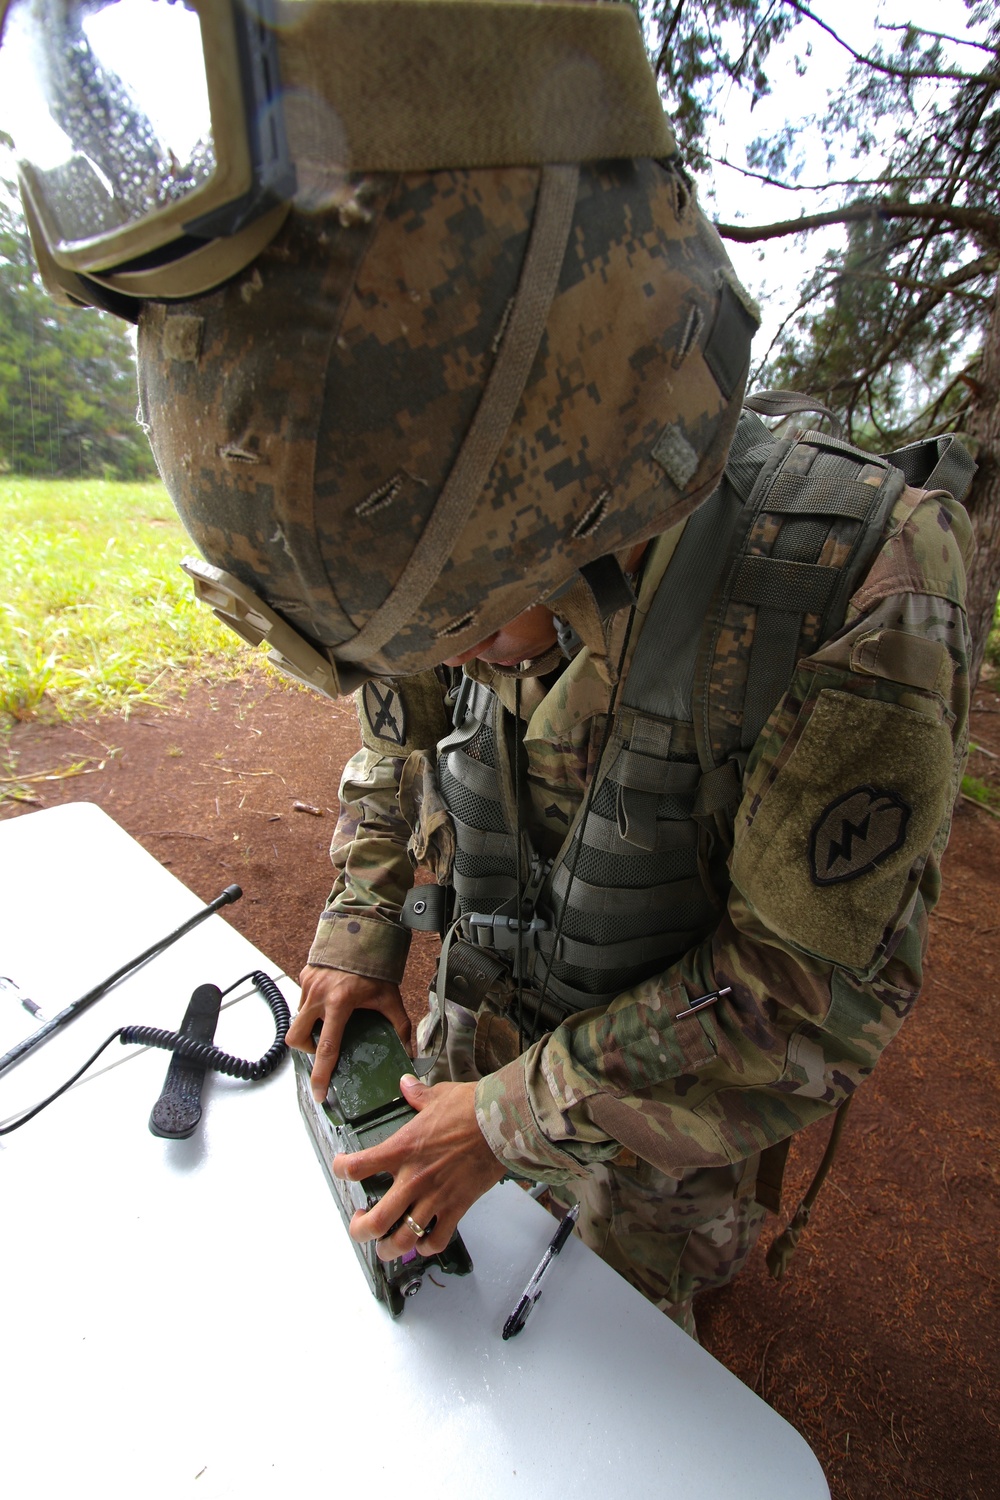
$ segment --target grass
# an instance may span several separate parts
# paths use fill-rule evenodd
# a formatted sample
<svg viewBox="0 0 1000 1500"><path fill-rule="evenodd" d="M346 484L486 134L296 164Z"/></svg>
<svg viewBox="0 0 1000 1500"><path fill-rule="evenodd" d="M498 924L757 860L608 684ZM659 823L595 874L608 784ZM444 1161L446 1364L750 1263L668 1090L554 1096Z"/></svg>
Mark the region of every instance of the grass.
<svg viewBox="0 0 1000 1500"><path fill-rule="evenodd" d="M991 813L996 817L1000 817L1000 789L978 777L967 775L962 778L961 792L964 799L975 803Z"/></svg>
<svg viewBox="0 0 1000 1500"><path fill-rule="evenodd" d="M195 550L180 524L163 487L157 482L135 484L0 478L0 720L69 718L82 713L121 711L134 702L158 702L170 691L181 690L194 672L201 680L236 676L256 657L194 599L189 581L177 566L182 556Z"/></svg>

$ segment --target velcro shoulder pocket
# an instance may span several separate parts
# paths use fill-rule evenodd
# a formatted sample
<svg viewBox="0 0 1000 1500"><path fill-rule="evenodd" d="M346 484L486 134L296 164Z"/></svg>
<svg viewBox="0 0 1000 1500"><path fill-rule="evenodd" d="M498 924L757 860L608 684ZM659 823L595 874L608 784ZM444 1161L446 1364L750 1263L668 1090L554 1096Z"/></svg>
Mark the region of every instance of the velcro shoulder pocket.
<svg viewBox="0 0 1000 1500"><path fill-rule="evenodd" d="M804 706L793 731L794 749L779 760L777 774L750 788L737 816L731 878L746 900L778 939L866 978L879 969L889 941L908 907L936 832L947 814L952 790L952 746L948 727L930 702L927 714L881 698L826 688Z"/></svg>

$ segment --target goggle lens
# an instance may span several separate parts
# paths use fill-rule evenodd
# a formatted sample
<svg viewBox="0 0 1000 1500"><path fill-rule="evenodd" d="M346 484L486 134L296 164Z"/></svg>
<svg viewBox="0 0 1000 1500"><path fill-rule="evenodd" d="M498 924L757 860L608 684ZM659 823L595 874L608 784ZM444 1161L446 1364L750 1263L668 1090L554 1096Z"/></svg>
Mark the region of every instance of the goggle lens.
<svg viewBox="0 0 1000 1500"><path fill-rule="evenodd" d="M56 249L85 242L138 221L187 197L214 176L216 166L199 18L180 0L16 0L7 15L0 55L0 99L19 162L40 186Z"/></svg>

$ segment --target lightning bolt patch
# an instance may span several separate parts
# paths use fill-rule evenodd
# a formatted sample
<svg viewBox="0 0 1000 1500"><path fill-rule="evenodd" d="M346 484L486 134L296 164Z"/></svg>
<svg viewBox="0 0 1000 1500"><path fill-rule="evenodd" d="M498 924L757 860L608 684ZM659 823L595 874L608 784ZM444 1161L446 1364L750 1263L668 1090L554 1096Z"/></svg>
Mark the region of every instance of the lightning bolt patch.
<svg viewBox="0 0 1000 1500"><path fill-rule="evenodd" d="M861 785L828 804L811 830L810 843L811 876L815 885L831 885L855 879L879 865L903 845L912 809L896 792Z"/></svg>

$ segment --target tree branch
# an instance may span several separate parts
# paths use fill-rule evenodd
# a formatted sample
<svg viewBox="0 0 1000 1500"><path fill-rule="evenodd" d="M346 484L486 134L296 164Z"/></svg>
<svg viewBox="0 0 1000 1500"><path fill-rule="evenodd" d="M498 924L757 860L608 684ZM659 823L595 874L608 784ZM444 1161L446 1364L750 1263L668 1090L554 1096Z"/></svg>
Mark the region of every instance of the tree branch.
<svg viewBox="0 0 1000 1500"><path fill-rule="evenodd" d="M780 323L765 353L757 365L754 378L767 363L789 326L815 299L829 294L837 279L839 273L832 272L828 274L825 286L818 286L804 293L800 298L797 305L791 308Z"/></svg>
<svg viewBox="0 0 1000 1500"><path fill-rule="evenodd" d="M890 23L876 22L877 29L888 31L901 31L977 49L992 55L994 49L988 44L975 40L958 38L951 35L925 29L910 23Z"/></svg>
<svg viewBox="0 0 1000 1500"><path fill-rule="evenodd" d="M796 191L819 193L835 187L885 187L885 178L867 179L862 178L834 179L818 184L788 183L764 173L732 163L728 158L709 156L710 161L735 171L744 176L787 191ZM893 174L892 181L896 184L944 180L945 173Z"/></svg>
<svg viewBox="0 0 1000 1500"><path fill-rule="evenodd" d="M956 374L924 409L916 414L902 431L926 431L926 435L931 436L938 435L932 430L942 406L955 389L960 385L964 384L968 376L968 370L962 370ZM967 395L965 400L959 404L952 416L948 421L954 423L956 417L961 415L969 399Z"/></svg>
<svg viewBox="0 0 1000 1500"><path fill-rule="evenodd" d="M658 77L665 63L668 50L678 27L685 0L678 1L664 36L660 51L654 69L654 74Z"/></svg>
<svg viewBox="0 0 1000 1500"><path fill-rule="evenodd" d="M860 222L868 218L913 220L949 225L955 228L981 232L990 241L1000 244L1000 216L988 210L947 204L901 204L883 200L855 202L838 209L761 226L716 224L716 228L723 238L742 243L751 243L780 238L838 224Z"/></svg>
<svg viewBox="0 0 1000 1500"><path fill-rule="evenodd" d="M969 267L962 267L951 276L942 278L930 292L911 306L910 310L894 324L892 331L866 366L865 374L869 378L881 371L897 351L913 328L917 326L946 298L953 287L968 279ZM850 389L855 379L846 377L833 383L832 389Z"/></svg>
<svg viewBox="0 0 1000 1500"><path fill-rule="evenodd" d="M952 81L976 84L986 84L996 87L1000 84L1000 77L996 74L971 74L960 71L936 70L902 70L871 57L859 53L846 42L826 23L799 0L784 0L788 5L802 16L810 20L822 29L858 63L891 77L907 82L922 80Z"/></svg>
<svg viewBox="0 0 1000 1500"><path fill-rule="evenodd" d="M879 435L880 440L884 443L887 437L886 429L876 415L875 409L876 405L875 395L872 389L872 374L866 371L864 381L865 393L868 410L869 419Z"/></svg>
<svg viewBox="0 0 1000 1500"><path fill-rule="evenodd" d="M783 0L771 0L765 14L758 22L746 43L742 52L733 69L733 76L737 82L741 81L743 67L750 54L753 45L760 33L764 28L774 12L775 8L781 4Z"/></svg>
<svg viewBox="0 0 1000 1500"><path fill-rule="evenodd" d="M852 268L842 270L839 275L853 280L875 282L921 293L935 291L944 283L940 280L928 281L905 276L897 276L889 271L870 271ZM999 267L996 255L986 255L960 269L966 273L960 276L957 272L947 278L948 290L952 292L962 292L965 282L977 279L985 274L996 274Z"/></svg>

